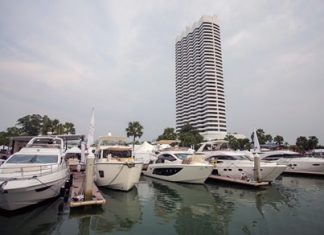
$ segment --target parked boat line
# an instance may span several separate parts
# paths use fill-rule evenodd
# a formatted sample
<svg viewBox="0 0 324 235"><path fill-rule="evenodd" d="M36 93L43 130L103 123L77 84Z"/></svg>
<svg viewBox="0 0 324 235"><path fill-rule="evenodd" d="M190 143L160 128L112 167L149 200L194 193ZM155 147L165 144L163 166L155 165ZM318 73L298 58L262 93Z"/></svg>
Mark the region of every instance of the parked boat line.
<svg viewBox="0 0 324 235"><path fill-rule="evenodd" d="M297 166L279 164L281 157L277 162L269 163L263 162L259 163L259 167L242 152L221 149L226 143L225 141L205 142L195 155L192 150L174 149L159 149L155 156L155 160L150 162L147 169L143 171L143 175L168 181L183 183L203 184L207 178L226 182L259 187L264 186L273 181L280 175L287 166L291 168ZM83 137L76 135L75 137L61 138L52 136L36 137L30 141L28 145L10 157L0 168L0 178L8 178L1 182L0 199L2 209L15 210L28 205L38 203L46 199L58 196L61 190L61 195L67 194L67 187L62 187L69 177L68 169L64 160L67 155L67 141L82 141ZM70 207L90 205L94 204L101 205L105 203L105 199L101 195L96 185L124 191L128 191L138 184L144 161L136 161L131 147L125 145L125 138L106 136L101 139L98 146L94 152L96 156L93 169L95 176L95 186L93 178L87 181L86 173L80 173L84 168L78 167L83 163L78 157L76 164L70 165L74 180L68 187L68 201ZM9 201L7 196L10 191L9 185L17 181L17 172L6 172L9 165L14 163L15 168L20 168L19 174L25 177L24 182L33 182L32 194L27 197L35 199L31 203L21 195L17 197L11 196ZM53 173L53 166L57 169L65 168L65 177L55 188L51 181L44 181L45 177L40 180L46 172L46 177L49 177L47 173ZM32 156L46 153L40 164L22 162L28 154ZM56 162L47 162L55 148L57 152ZM314 173L310 171L299 170L292 173ZM20 167L33 167L33 170L21 170ZM10 162L22 153L18 162ZM86 195L87 187L91 189L90 197ZM10 204L11 200L21 201L17 203L13 201L14 206ZM78 154L86 154L83 152L72 150ZM312 167L318 167L317 163L312 163ZM36 181L41 182L39 186L34 185ZM270 155L259 153L262 157ZM318 175L324 175L319 169ZM48 193L50 189L56 194ZM25 179L29 175L29 181ZM46 196L40 196L46 192ZM298 159L291 157L287 159ZM34 167L38 167L37 172ZM271 169L268 173L267 168Z"/></svg>

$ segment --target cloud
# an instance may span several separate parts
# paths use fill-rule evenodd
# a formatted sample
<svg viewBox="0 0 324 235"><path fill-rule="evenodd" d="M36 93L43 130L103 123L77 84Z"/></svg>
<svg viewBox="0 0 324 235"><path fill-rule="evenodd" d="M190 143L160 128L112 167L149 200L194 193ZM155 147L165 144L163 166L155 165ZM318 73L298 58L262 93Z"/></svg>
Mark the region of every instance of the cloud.
<svg viewBox="0 0 324 235"><path fill-rule="evenodd" d="M175 39L186 27L191 25L203 15L218 15L221 31L228 126L229 131L241 132L248 135L256 127L264 128L267 132L281 134L292 142L297 135L308 134L316 135L324 142L324 137L318 128L324 116L323 112L316 110L321 104L322 98L319 92L323 86L323 66L321 57L324 51L322 26L324 22L324 4L320 1L281 1L281 3L265 1L218 1L206 0L203 5L200 1L123 1L107 1L85 2L75 1L46 3L0 2L0 96L3 106L10 110L2 116L0 130L5 129L22 116L32 113L46 114L50 116L75 123L79 132L86 133L89 126L91 108L96 107L96 136L110 132L122 135L129 121L139 120L144 126L144 139L153 139L162 133L165 127L175 127ZM316 112L316 116L308 114Z"/></svg>

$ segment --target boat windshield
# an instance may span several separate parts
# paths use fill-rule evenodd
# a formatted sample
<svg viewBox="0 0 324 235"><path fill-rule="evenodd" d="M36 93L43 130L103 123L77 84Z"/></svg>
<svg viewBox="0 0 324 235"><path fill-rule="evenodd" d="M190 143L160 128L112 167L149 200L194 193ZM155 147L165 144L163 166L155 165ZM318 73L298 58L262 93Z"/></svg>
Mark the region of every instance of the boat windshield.
<svg viewBox="0 0 324 235"><path fill-rule="evenodd" d="M127 158L132 157L132 151L130 150L116 150L106 149L108 150L103 150L103 157L106 158L110 155L111 157L122 158Z"/></svg>
<svg viewBox="0 0 324 235"><path fill-rule="evenodd" d="M58 155L30 155L20 154L16 154L9 158L6 163L25 164L29 164L46 163L57 163L58 159Z"/></svg>
<svg viewBox="0 0 324 235"><path fill-rule="evenodd" d="M175 153L174 155L178 158L182 160L186 159L193 154L191 153Z"/></svg>

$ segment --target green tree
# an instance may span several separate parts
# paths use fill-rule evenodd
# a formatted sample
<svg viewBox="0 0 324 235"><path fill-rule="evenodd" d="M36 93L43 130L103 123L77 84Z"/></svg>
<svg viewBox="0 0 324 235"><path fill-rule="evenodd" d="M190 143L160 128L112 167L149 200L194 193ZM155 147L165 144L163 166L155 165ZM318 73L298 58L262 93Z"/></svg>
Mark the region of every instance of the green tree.
<svg viewBox="0 0 324 235"><path fill-rule="evenodd" d="M226 137L224 139L228 141L229 147L234 150L236 150L240 148L239 143L237 138L236 138L232 135L226 135Z"/></svg>
<svg viewBox="0 0 324 235"><path fill-rule="evenodd" d="M6 132L8 137L18 136L21 135L22 130L20 128L14 127L10 127L8 128L7 128Z"/></svg>
<svg viewBox="0 0 324 235"><path fill-rule="evenodd" d="M139 139L143 134L143 127L138 121L128 122L128 127L126 128L127 136L128 137L133 137L133 150L134 148L135 140L138 136Z"/></svg>
<svg viewBox="0 0 324 235"><path fill-rule="evenodd" d="M158 137L157 140L176 140L177 138L177 134L175 133L175 129L173 128L165 128L163 134Z"/></svg>
<svg viewBox="0 0 324 235"><path fill-rule="evenodd" d="M19 136L21 132L21 130L19 128L15 127L10 127L5 131L1 131L0 134L0 145L4 145L8 146L9 144L9 138L15 136Z"/></svg>
<svg viewBox="0 0 324 235"><path fill-rule="evenodd" d="M266 143L266 139L264 130L262 129L257 129L256 131L259 142L259 144L264 144ZM251 139L253 143L254 133L254 131L251 135Z"/></svg>
<svg viewBox="0 0 324 235"><path fill-rule="evenodd" d="M46 115L44 115L42 119L42 123L41 134L43 135L47 135L48 132L52 132L52 120Z"/></svg>
<svg viewBox="0 0 324 235"><path fill-rule="evenodd" d="M181 129L179 133L179 140L181 141L180 145L184 147L191 147L193 144L196 149L196 146L203 141L203 138L199 133L191 124L187 123Z"/></svg>
<svg viewBox="0 0 324 235"><path fill-rule="evenodd" d="M241 150L250 150L252 147L252 145L249 139L247 138L243 138L245 139L237 139L240 151Z"/></svg>
<svg viewBox="0 0 324 235"><path fill-rule="evenodd" d="M296 140L296 144L298 151L303 152L307 150L308 148L308 141L306 137L302 136L298 137Z"/></svg>
<svg viewBox="0 0 324 235"><path fill-rule="evenodd" d="M282 145L284 142L284 138L282 136L278 135L274 137L274 142L279 145Z"/></svg>
<svg viewBox="0 0 324 235"><path fill-rule="evenodd" d="M52 123L51 130L52 134L58 134L59 128L58 130L60 122L58 119L54 119L53 121L52 119Z"/></svg>
<svg viewBox="0 0 324 235"><path fill-rule="evenodd" d="M61 135L65 133L64 130L64 125L61 123L59 123L56 128L56 134L57 134Z"/></svg>
<svg viewBox="0 0 324 235"><path fill-rule="evenodd" d="M265 134L264 139L265 143L271 143L273 141L273 137L269 134Z"/></svg>
<svg viewBox="0 0 324 235"><path fill-rule="evenodd" d="M229 147L234 150L250 150L252 146L250 140L248 138L240 139L235 138L233 135L227 135L225 138L225 140L229 141Z"/></svg>
<svg viewBox="0 0 324 235"><path fill-rule="evenodd" d="M318 145L319 141L317 137L315 136L310 136L308 139L308 150L315 149Z"/></svg>
<svg viewBox="0 0 324 235"><path fill-rule="evenodd" d="M42 123L42 119L41 115L37 114L32 114L34 115L28 115L21 118L17 120L17 126L20 126L21 130L21 135L28 135L35 136L40 134L41 132Z"/></svg>
<svg viewBox="0 0 324 235"><path fill-rule="evenodd" d="M72 134L75 134L75 131L74 124L70 122L65 122L63 126L64 128L64 133L66 134L70 134L68 133Z"/></svg>
<svg viewBox="0 0 324 235"><path fill-rule="evenodd" d="M9 144L9 139L6 132L2 131L0 133L0 145L4 145L8 146Z"/></svg>

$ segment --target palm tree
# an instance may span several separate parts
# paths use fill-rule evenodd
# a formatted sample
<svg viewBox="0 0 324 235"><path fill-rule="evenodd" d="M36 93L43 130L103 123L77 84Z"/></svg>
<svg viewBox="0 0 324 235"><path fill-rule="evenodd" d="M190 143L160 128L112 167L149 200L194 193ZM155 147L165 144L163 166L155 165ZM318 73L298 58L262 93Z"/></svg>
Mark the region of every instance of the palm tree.
<svg viewBox="0 0 324 235"><path fill-rule="evenodd" d="M127 136L128 137L132 136L133 138L133 149L134 151L134 146L136 137L140 138L143 134L143 126L137 121L133 121L135 122L130 122L128 123L128 127L126 128Z"/></svg>
<svg viewBox="0 0 324 235"><path fill-rule="evenodd" d="M67 134L75 134L75 131L74 124L70 122L65 122L63 125L64 129L64 133Z"/></svg>
<svg viewBox="0 0 324 235"><path fill-rule="evenodd" d="M283 144L284 140L284 138L282 136L278 135L276 136L275 136L273 140L275 140L273 141L279 145Z"/></svg>

